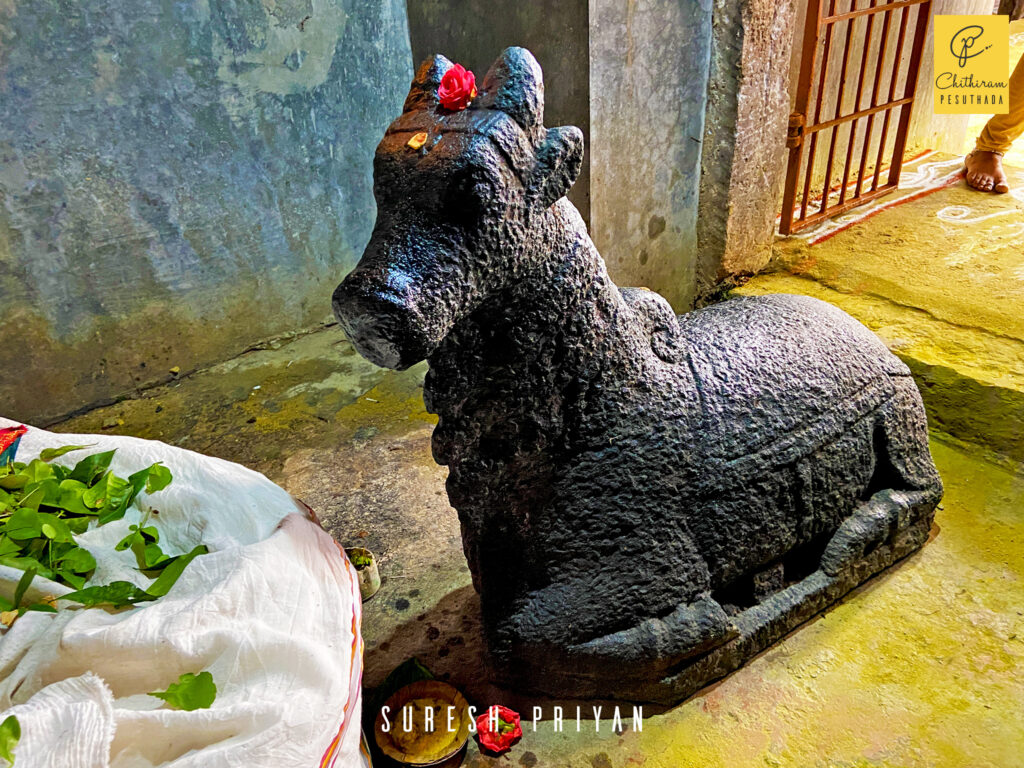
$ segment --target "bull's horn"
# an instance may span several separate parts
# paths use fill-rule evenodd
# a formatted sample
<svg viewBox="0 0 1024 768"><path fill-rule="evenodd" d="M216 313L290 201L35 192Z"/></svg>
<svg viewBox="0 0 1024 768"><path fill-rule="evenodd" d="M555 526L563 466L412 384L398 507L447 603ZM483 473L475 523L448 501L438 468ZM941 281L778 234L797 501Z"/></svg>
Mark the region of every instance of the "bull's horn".
<svg viewBox="0 0 1024 768"><path fill-rule="evenodd" d="M504 50L488 71L484 79L476 106L499 110L511 116L534 140L538 139L543 127L544 87L541 67L529 51L520 47L511 47Z"/></svg>
<svg viewBox="0 0 1024 768"><path fill-rule="evenodd" d="M404 112L420 109L434 108L438 103L438 97L437 93L443 76L454 64L443 55L437 54L425 59L417 71L403 108Z"/></svg>

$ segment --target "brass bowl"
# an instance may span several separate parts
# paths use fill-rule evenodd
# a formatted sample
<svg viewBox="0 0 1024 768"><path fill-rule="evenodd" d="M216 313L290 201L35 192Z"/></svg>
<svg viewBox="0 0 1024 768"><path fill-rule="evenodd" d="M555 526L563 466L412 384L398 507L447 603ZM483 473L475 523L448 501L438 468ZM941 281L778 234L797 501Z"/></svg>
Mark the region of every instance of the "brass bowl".
<svg viewBox="0 0 1024 768"><path fill-rule="evenodd" d="M377 714L374 731L376 743L385 755L403 765L418 766L436 766L456 756L468 742L470 722L468 703L461 693L449 684L434 680L424 680L405 686L392 695L384 704L389 708L390 731L383 731L384 721L383 711ZM402 709L408 705L413 707L413 730L406 734L403 729ZM433 732L424 732L424 710L427 705L434 708ZM449 731L447 725L447 709L454 706L453 729Z"/></svg>

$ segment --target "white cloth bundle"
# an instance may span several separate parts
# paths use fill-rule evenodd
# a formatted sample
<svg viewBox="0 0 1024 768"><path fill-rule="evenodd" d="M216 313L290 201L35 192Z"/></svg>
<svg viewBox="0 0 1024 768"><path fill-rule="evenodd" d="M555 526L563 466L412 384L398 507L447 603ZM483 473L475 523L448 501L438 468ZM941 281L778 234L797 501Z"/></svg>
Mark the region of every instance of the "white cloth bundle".
<svg viewBox="0 0 1024 768"><path fill-rule="evenodd" d="M15 750L17 768L213 768L233 766L276 768L353 768L364 765L360 752L362 645L360 630L361 605L357 574L334 542L287 493L260 474L236 464L148 440L115 436L58 434L31 428L20 444L17 461L29 461L46 448L72 444L91 446L55 460L70 465L89 454L117 448L111 469L123 478L158 461L169 467L175 478L169 487L150 496L140 494L135 507L159 510L148 522L160 531L160 545L169 555L185 553L201 542L210 552L193 560L164 598L118 611L76 607L62 601L57 614L28 612L0 637L0 719L16 714L23 734ZM134 506L125 517L76 537L98 564L89 585L124 580L147 586L131 551L115 552L114 546L142 516ZM211 672L218 691L212 707L189 712L172 709L147 692L164 690L184 673ZM67 594L71 589L37 576L26 599ZM22 571L0 565L0 592L10 600ZM17 425L0 417L0 428Z"/></svg>

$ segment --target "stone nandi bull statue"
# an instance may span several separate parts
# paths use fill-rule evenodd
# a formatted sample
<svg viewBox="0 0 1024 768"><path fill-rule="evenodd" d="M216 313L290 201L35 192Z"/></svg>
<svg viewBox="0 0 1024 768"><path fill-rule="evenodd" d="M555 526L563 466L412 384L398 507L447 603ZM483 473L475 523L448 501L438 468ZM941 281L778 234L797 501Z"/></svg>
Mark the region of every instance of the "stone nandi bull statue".
<svg viewBox="0 0 1024 768"><path fill-rule="evenodd" d="M401 369L427 358L424 401L440 417L432 438L435 461L449 467L448 494L461 519L464 549L478 590L494 666L507 684L561 695L673 702L720 677L855 586L924 543L942 488L928 449L925 412L909 371L868 329L826 302L788 295L735 299L677 318L664 298L645 289L620 289L612 282L579 214L564 196L580 171L584 140L576 127L544 129L542 72L529 51L512 47L494 63L468 110L450 112L438 104L438 86L451 62L439 55L421 65L401 115L389 128L375 156L376 227L362 259L333 295L336 316L358 352L378 365Z"/></svg>

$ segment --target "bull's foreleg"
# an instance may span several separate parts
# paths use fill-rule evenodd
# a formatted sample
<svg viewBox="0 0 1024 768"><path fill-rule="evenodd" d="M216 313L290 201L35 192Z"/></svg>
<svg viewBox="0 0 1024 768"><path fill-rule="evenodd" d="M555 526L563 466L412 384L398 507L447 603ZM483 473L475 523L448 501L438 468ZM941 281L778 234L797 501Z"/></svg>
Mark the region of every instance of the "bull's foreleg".
<svg viewBox="0 0 1024 768"><path fill-rule="evenodd" d="M493 648L506 649L516 658L517 672L529 676L527 669L536 666L538 660L560 657L559 666L579 676L618 674L637 665L648 671L666 670L686 659L700 655L734 637L738 632L720 604L710 596L711 580L707 565L687 536L677 536L672 542L688 555L676 559L678 565L673 575L684 572L689 595L660 616L641 618L627 628L601 632L601 623L606 625L616 603L638 588L629 579L632 573L627 567L615 568L617 556L605 556L601 562L607 567L599 571L592 567L566 573L549 585L533 592L513 610L499 618L499 630ZM591 626L584 628L574 624L581 616ZM622 566L629 565L629 557L622 557Z"/></svg>
<svg viewBox="0 0 1024 768"><path fill-rule="evenodd" d="M705 652L735 637L738 631L720 604L709 596L704 595L689 603L681 604L666 616L648 619L633 627L572 646L568 649L572 656L590 661L624 664L641 664L649 667L653 663L669 667L678 662Z"/></svg>

